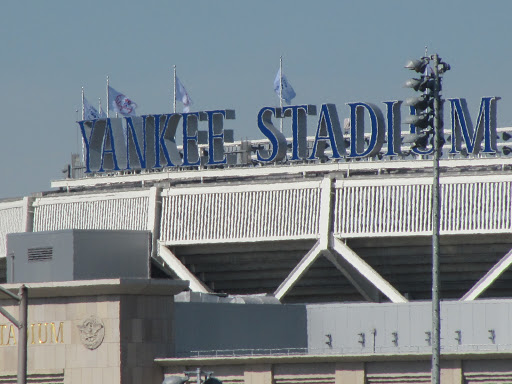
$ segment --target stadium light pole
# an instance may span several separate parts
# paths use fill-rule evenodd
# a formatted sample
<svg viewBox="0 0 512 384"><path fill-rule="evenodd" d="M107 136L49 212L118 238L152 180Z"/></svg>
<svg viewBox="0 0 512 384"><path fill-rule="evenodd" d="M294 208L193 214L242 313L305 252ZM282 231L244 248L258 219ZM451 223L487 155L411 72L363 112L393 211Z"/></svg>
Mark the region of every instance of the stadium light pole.
<svg viewBox="0 0 512 384"><path fill-rule="evenodd" d="M439 251L441 202L440 197L440 172L439 163L442 147L444 143L442 112L441 87L441 75L451 68L447 63L442 62L437 53L429 57L424 57L419 60L413 60L408 62L405 67L423 74L420 79L412 79L407 82L406 86L425 93L419 97L410 99L406 103L424 112L419 115L404 120L406 124L416 124L422 132L416 132L416 141L414 145L420 147L425 147L428 142L428 138L432 135L433 153L432 214L432 348L431 376L433 384L440 384L440 286ZM429 62L434 65L430 72Z"/></svg>
<svg viewBox="0 0 512 384"><path fill-rule="evenodd" d="M17 384L26 384L27 378L27 341L28 333L27 335L28 315L28 289L24 284L19 289L18 296L0 286L0 292L19 302L19 317L17 321L9 312L7 312L4 308L0 307L0 313L4 316L14 325L18 328L18 355L17 378Z"/></svg>
<svg viewBox="0 0 512 384"><path fill-rule="evenodd" d="M438 70L438 54L433 55L434 61L434 76L435 80L434 89L434 143L433 166L432 206L433 211L432 218L432 284L432 335L433 339L432 346L432 383L436 384L440 384L440 297L439 292L440 288L439 257L440 214L440 177L439 162L442 143L441 144L442 126L441 117L440 82Z"/></svg>

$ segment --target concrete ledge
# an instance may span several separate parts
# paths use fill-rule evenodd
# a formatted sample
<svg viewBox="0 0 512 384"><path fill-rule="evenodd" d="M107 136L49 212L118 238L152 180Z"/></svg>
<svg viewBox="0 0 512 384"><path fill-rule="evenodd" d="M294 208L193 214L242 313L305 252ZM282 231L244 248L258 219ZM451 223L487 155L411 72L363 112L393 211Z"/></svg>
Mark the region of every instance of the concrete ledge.
<svg viewBox="0 0 512 384"><path fill-rule="evenodd" d="M39 369L37 370L32 370L34 371L29 370L27 373L28 376L35 375L40 376L44 376L49 375L47 376L56 375L63 375L64 373L64 369ZM0 377L12 376L16 376L17 375L17 371L3 371L1 372L0 373Z"/></svg>
<svg viewBox="0 0 512 384"><path fill-rule="evenodd" d="M431 353L404 353L402 354L369 354L347 355L287 355L243 356L234 357L230 356L190 358L157 358L154 360L156 364L163 367L170 366L233 365L257 364L268 363L315 363L338 362L366 362L389 361L420 361L431 360ZM512 359L512 352L495 352L483 351L481 352L451 353L441 354L441 360L477 360L500 359Z"/></svg>
<svg viewBox="0 0 512 384"><path fill-rule="evenodd" d="M158 295L169 296L174 295L187 289L189 285L189 281L181 281L158 279L122 278L118 279L86 280L78 281L50 282L40 283L27 283L29 298L70 297L79 296L116 295ZM16 294L22 284L4 284L2 287ZM4 295L0 295L0 300L8 298Z"/></svg>

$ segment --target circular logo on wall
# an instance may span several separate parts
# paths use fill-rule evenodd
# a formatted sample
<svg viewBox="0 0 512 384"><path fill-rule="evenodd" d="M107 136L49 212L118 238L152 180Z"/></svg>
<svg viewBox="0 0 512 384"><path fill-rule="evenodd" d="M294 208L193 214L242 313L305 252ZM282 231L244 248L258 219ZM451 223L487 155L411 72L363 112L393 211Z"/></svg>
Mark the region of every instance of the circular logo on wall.
<svg viewBox="0 0 512 384"><path fill-rule="evenodd" d="M97 348L102 344L105 334L105 328L102 320L97 317L93 315L84 320L81 324L77 326L80 332L81 341L84 346L89 349L93 350Z"/></svg>

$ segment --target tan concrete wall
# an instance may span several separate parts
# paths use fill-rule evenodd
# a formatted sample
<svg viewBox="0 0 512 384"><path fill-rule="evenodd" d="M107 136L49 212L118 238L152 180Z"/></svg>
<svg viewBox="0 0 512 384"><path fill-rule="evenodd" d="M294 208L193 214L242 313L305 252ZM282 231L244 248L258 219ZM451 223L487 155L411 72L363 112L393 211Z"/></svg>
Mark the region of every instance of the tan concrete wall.
<svg viewBox="0 0 512 384"><path fill-rule="evenodd" d="M174 352L174 340L172 324L173 324L174 305L172 296L157 296L123 295L120 300L121 326L121 358L123 362L121 373L123 384L136 384L140 383L151 384L161 384L163 377L163 370L154 363L155 357L163 357L172 356Z"/></svg>
<svg viewBox="0 0 512 384"><path fill-rule="evenodd" d="M140 384L160 384L163 379L163 369L154 363L154 358L171 357L174 351L174 332L172 327L174 310L173 295L112 294L107 295L53 298L29 298L28 323L28 375L47 373L56 377L48 382L62 382L62 375L64 384ZM0 315L0 382L11 382L16 374L18 331L8 320ZM91 350L82 344L79 327L91 314L100 319L104 325L105 335L102 343L95 349ZM12 301L0 300L0 305L17 318L18 308Z"/></svg>
<svg viewBox="0 0 512 384"><path fill-rule="evenodd" d="M245 368L244 377L244 384L273 384L273 379L272 364L260 364L258 365L250 365Z"/></svg>
<svg viewBox="0 0 512 384"><path fill-rule="evenodd" d="M221 380L223 384L243 384L247 382L246 380L254 380L253 382L266 381L273 376L265 369L271 368L271 365L256 365L250 364L246 366L244 365L227 365L223 364L219 365L197 364L193 364L191 365L182 365L167 367L164 370L165 376L176 376L185 377L183 373L186 371L196 371L197 368L201 368L204 372L213 372L213 376ZM194 384L196 383L196 378L193 374L189 383ZM273 384L272 380L269 384Z"/></svg>
<svg viewBox="0 0 512 384"><path fill-rule="evenodd" d="M336 368L335 377L335 384L343 384L347 383L356 384L366 384L365 364L362 362L351 362L343 363L345 362L336 363L335 370Z"/></svg>
<svg viewBox="0 0 512 384"><path fill-rule="evenodd" d="M359 361L355 361L353 356L348 359L344 356L331 356L315 357L314 361L308 356L273 357L255 359L251 362L251 358L227 359L218 359L215 363L199 359L195 362L188 360L186 365L178 365L180 359L176 359L172 366L164 366L165 374L183 376L183 371L192 371L199 367L205 371L214 371L214 376L229 384L235 383L252 384L376 384L406 383L415 384L431 382L430 359L424 357L420 359L414 359L397 356L390 357L384 361L371 361L371 356L365 356ZM507 359L491 358L485 359L465 356L467 360L452 358L441 361L441 384L487 384L512 383L512 358ZM191 383L195 384L194 377Z"/></svg>
<svg viewBox="0 0 512 384"><path fill-rule="evenodd" d="M30 300L28 315L28 374L32 374L49 370L64 373L64 379L66 383L80 384L93 382L102 384L120 383L120 364L119 297L105 296L89 296L77 298L56 298L34 299ZM8 332L14 331L16 343L19 339L18 330L12 327L7 319L0 317L0 331L3 325L4 336L0 348L0 374L15 372L17 367L17 348L13 337L9 337ZM102 344L96 350L90 350L82 345L78 326L88 317L94 314L103 321L105 328L105 336ZM7 301L0 301L1 305L17 318L18 314L18 306L6 305ZM3 338L0 332L0 343Z"/></svg>

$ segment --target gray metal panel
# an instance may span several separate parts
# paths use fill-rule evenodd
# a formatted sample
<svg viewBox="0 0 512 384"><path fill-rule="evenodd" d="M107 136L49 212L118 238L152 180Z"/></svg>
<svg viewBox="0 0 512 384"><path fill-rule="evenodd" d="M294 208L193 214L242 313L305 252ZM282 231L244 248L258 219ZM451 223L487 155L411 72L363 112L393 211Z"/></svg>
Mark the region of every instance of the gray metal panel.
<svg viewBox="0 0 512 384"><path fill-rule="evenodd" d="M10 255L7 260L7 282L12 283L63 281L110 278L133 277L147 278L150 276L150 231L114 231L92 230L61 230L63 231L19 233L8 235L8 254L14 256L14 267ZM37 261L29 261L28 256L29 249L40 249L43 248L51 249L51 258L43 258Z"/></svg>
<svg viewBox="0 0 512 384"><path fill-rule="evenodd" d="M419 348L430 348L428 340L428 336L427 332L430 332L432 323L430 313L428 309L430 303L412 303L407 305L409 312L408 316L409 320L410 346L416 346ZM424 312L428 312L427 314Z"/></svg>
<svg viewBox="0 0 512 384"><path fill-rule="evenodd" d="M411 332L411 320L410 316L411 312L411 307L407 306L399 306L396 308L397 320L397 330L399 338L398 337L398 342L400 346L405 346L412 345L414 336Z"/></svg>
<svg viewBox="0 0 512 384"><path fill-rule="evenodd" d="M308 319L308 348L310 353L339 353L343 354L356 353L394 353L427 352L431 350L426 332L431 331L431 302L416 302L415 303L349 304L307 305ZM441 313L442 347L444 352L457 351L478 351L501 350L512 351L512 333L510 329L510 320L512 312L512 300L508 299L480 300L472 302L449 301L441 303ZM332 334L333 347L329 348L325 343L327 330ZM362 337L358 334L364 332L365 338L364 348L358 341ZM489 330L495 331L495 339L493 343ZM376 330L374 349L372 327ZM393 332L397 332L398 339L395 345ZM459 329L461 333L461 344L457 341Z"/></svg>
<svg viewBox="0 0 512 384"><path fill-rule="evenodd" d="M83 280L103 278L112 278L131 277L150 278L150 233L145 231L99 231L74 231L74 243L75 257L74 276L76 280Z"/></svg>
<svg viewBox="0 0 512 384"><path fill-rule="evenodd" d="M468 342L465 340L475 340L475 333L479 333L481 331L474 328L473 310L473 306L469 305L461 305L459 311L459 322L458 326L462 333L463 343ZM442 317L442 321L447 319L446 317Z"/></svg>
<svg viewBox="0 0 512 384"><path fill-rule="evenodd" d="M442 345L452 348L456 348L458 344L457 340L455 339L456 335L455 331L459 330L463 331L460 328L460 313L461 307L455 307L449 303L441 307L440 317L443 324L441 328L441 333Z"/></svg>
<svg viewBox="0 0 512 384"><path fill-rule="evenodd" d="M18 233L7 235L7 247L8 251L7 264L7 283L60 281L73 280L73 235L72 231L60 231L58 232ZM31 261L28 260L28 250L43 247L53 248L53 255L51 260ZM12 256L14 256L14 267Z"/></svg>
<svg viewBox="0 0 512 384"><path fill-rule="evenodd" d="M6 258L1 258L0 256L0 284L4 283L7 281L6 278Z"/></svg>
<svg viewBox="0 0 512 384"><path fill-rule="evenodd" d="M483 344L488 342L488 333L485 325L486 319L485 306L473 306L472 316L473 324L473 329L474 333L472 339L474 344ZM477 324L480 325L482 326L477 326ZM483 325L483 330L482 328Z"/></svg>
<svg viewBox="0 0 512 384"><path fill-rule="evenodd" d="M175 303L176 351L178 356L187 354L191 351L212 351L242 349L272 349L307 348L306 319L306 310L304 305L231 304L207 303Z"/></svg>

